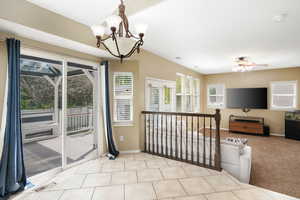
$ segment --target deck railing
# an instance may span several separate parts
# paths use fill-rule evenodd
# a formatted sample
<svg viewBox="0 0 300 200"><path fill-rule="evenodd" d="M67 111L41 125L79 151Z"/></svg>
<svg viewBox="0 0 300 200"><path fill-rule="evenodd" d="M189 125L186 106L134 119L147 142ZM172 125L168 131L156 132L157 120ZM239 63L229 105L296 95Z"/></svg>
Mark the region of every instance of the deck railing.
<svg viewBox="0 0 300 200"><path fill-rule="evenodd" d="M68 125L67 129L68 133L76 133L82 131L89 130L93 128L93 113L91 112L89 113L69 114L67 116Z"/></svg>
<svg viewBox="0 0 300 200"><path fill-rule="evenodd" d="M219 109L218 108L214 114L189 113L171 112L164 112L142 111L142 114L144 118L144 152L172 159L186 162L211 169L221 170L220 134L220 124L221 118Z"/></svg>

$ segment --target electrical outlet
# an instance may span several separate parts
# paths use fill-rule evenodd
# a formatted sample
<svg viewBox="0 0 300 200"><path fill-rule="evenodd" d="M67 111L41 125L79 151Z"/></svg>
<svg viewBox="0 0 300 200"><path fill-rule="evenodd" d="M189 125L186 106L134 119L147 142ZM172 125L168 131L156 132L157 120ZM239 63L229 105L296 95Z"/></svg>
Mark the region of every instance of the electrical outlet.
<svg viewBox="0 0 300 200"><path fill-rule="evenodd" d="M124 136L120 136L120 141L124 141Z"/></svg>

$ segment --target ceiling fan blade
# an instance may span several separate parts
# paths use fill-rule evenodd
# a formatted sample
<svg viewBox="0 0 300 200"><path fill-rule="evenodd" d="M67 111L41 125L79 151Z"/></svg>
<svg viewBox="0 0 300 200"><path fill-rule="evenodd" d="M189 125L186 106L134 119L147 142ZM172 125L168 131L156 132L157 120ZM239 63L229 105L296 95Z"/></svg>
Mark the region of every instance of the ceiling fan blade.
<svg viewBox="0 0 300 200"><path fill-rule="evenodd" d="M266 64L254 64L254 66L263 67L268 67L270 65Z"/></svg>
<svg viewBox="0 0 300 200"><path fill-rule="evenodd" d="M258 64L252 63L250 64L243 64L243 66L247 66L260 67L267 67L270 65L266 64Z"/></svg>

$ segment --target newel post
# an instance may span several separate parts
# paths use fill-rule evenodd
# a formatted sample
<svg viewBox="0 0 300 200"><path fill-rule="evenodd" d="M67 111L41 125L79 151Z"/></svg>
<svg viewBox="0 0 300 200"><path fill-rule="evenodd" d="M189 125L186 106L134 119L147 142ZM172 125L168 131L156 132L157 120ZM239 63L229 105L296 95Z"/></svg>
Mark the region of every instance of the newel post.
<svg viewBox="0 0 300 200"><path fill-rule="evenodd" d="M221 118L220 109L216 109L215 118L216 129L215 140L215 165L216 169L220 171L221 169L221 154L220 137L220 126Z"/></svg>

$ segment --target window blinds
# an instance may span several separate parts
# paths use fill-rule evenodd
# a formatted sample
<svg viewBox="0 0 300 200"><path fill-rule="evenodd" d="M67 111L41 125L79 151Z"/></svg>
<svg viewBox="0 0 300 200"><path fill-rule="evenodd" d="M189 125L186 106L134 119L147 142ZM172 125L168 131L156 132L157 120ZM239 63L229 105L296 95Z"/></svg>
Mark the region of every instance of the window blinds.
<svg viewBox="0 0 300 200"><path fill-rule="evenodd" d="M296 108L296 104L297 88L297 81L289 81L283 82L285 81L281 82L275 82L271 83L272 104L271 107L276 109L285 108L289 109L290 108Z"/></svg>
<svg viewBox="0 0 300 200"><path fill-rule="evenodd" d="M132 103L133 97L133 74L130 72L115 72L113 77L114 81L113 94L114 92L114 121L117 122L125 122L132 121L133 115L133 107Z"/></svg>

